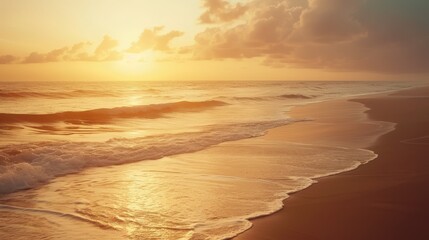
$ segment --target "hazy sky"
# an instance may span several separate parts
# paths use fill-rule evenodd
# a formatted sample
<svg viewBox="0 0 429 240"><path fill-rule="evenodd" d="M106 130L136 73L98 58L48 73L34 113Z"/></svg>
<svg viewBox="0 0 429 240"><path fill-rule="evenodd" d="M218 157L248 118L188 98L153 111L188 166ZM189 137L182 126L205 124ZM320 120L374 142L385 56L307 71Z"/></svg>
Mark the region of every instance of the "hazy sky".
<svg viewBox="0 0 429 240"><path fill-rule="evenodd" d="M429 79L429 1L424 0L197 0L27 0L0 0L0 81L29 80L339 80L362 80Z"/></svg>

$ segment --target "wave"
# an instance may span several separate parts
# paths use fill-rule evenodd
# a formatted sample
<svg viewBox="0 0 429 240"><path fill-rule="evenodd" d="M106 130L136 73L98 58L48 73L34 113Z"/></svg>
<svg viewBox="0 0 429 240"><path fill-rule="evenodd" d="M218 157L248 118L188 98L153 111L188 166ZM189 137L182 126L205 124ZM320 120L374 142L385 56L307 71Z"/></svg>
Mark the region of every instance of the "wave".
<svg viewBox="0 0 429 240"><path fill-rule="evenodd" d="M313 96L309 96L301 94L286 94L278 96L278 98L293 99L311 99L315 97Z"/></svg>
<svg viewBox="0 0 429 240"><path fill-rule="evenodd" d="M0 89L0 98L39 98L62 99L66 98L85 97L107 97L116 96L115 94L106 92L107 91L85 90L78 90L63 92L43 92L21 91L16 92L8 91L1 91Z"/></svg>
<svg viewBox="0 0 429 240"><path fill-rule="evenodd" d="M284 95L272 96L268 96L248 97L230 97L222 96L218 98L221 99L229 99L241 101L266 101L275 100L294 99L312 99L316 97L317 96L298 94L282 94Z"/></svg>
<svg viewBox="0 0 429 240"><path fill-rule="evenodd" d="M77 124L104 123L110 122L111 120L121 118L157 118L169 113L180 112L185 112L202 110L218 106L226 105L226 103L221 101L209 100L211 101L193 102L183 101L170 103L134 106L125 107L109 108L95 109L83 111L72 111L44 114L22 114L0 113L0 123L7 124L23 122L40 123L67 122Z"/></svg>
<svg viewBox="0 0 429 240"><path fill-rule="evenodd" d="M104 229L112 229L113 227L109 225L103 224L97 221L74 214L65 212L61 212L53 210L44 209L30 208L16 206L10 205L0 204L0 209L3 210L8 210L24 212L33 213L38 213L52 215L65 218L69 218L75 220L81 221L96 225L97 226Z"/></svg>
<svg viewBox="0 0 429 240"><path fill-rule="evenodd" d="M106 142L99 143L95 142L71 142L67 141L55 142L43 142L7 145L0 148L0 195L37 186L59 176L78 172L88 168L122 164L146 160L154 160L167 156L198 151L223 142L231 141L260 136L265 134L266 130L284 125L295 121L289 120L269 121L227 125L214 127L208 132L171 134L131 139L112 139Z"/></svg>

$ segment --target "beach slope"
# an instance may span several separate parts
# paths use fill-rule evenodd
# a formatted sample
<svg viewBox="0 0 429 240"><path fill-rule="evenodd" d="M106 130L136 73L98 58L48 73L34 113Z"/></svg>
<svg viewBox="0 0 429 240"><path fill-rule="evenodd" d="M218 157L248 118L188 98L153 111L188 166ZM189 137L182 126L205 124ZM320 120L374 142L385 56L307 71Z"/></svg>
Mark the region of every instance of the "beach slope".
<svg viewBox="0 0 429 240"><path fill-rule="evenodd" d="M379 157L355 170L324 178L318 179L318 183L303 191L297 192L285 201L285 208L273 215L253 220L253 228L235 238L243 240L281 239L296 240L336 240L345 239L352 240L409 239L418 240L429 239L429 168L429 87L397 92L393 94L362 98L351 101L363 104L370 109L366 112L370 119L380 121L395 123L395 129L374 142L369 141L363 136L359 136L359 131L351 131L349 141L353 142L357 139L362 139L373 145L369 149L377 153ZM302 142L311 142L315 139L323 139L332 143L345 141L347 131L340 130L342 121L338 121L338 126L327 129L313 125L300 127L305 134L295 134L297 139ZM337 102L316 104L296 108L292 115L298 115L302 112L311 112L323 115L324 110L333 111ZM313 134L307 127L313 128Z"/></svg>

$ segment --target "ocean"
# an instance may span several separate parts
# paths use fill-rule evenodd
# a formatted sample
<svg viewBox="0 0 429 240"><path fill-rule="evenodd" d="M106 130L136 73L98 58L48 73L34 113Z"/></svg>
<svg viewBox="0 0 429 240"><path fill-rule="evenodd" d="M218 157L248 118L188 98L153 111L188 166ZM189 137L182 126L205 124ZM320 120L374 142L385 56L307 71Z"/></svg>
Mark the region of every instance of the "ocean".
<svg viewBox="0 0 429 240"><path fill-rule="evenodd" d="M0 239L86 239L224 239L233 237L251 227L250 219L270 214L283 208L282 202L289 194L303 189L314 183L314 179L352 169L375 158L376 154L368 150L277 142L258 142L258 138L271 129L314 119L307 118L293 119L287 114L294 106L373 93L392 91L417 86L415 82L242 82L0 82Z"/></svg>

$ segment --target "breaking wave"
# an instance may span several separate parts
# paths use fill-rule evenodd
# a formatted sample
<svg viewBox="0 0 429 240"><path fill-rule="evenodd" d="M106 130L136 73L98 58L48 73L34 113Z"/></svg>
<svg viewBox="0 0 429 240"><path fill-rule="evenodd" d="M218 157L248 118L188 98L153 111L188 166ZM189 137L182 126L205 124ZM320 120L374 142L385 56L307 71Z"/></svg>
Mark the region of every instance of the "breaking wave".
<svg viewBox="0 0 429 240"><path fill-rule="evenodd" d="M44 142L8 145L0 148L0 194L10 193L22 189L30 188L46 182L55 177L81 171L87 168L122 164L146 160L153 160L172 155L191 152L195 152L220 143L264 135L266 130L288 124L292 120L278 120L272 121L259 122L219 126L207 131L196 133L189 133L171 134L131 139L112 139L104 143L88 142L71 142L67 141L53 142Z"/></svg>
<svg viewBox="0 0 429 240"><path fill-rule="evenodd" d="M177 112L186 112L202 110L218 106L226 105L225 102L210 100L212 101L192 102L185 101L160 104L144 105L123 107L95 109L83 111L72 111L44 114L24 114L4 113L0 113L0 123L8 124L22 122L42 123L63 122L68 122L76 124L102 123L111 121L111 120L119 118L157 118L161 117L165 114Z"/></svg>

